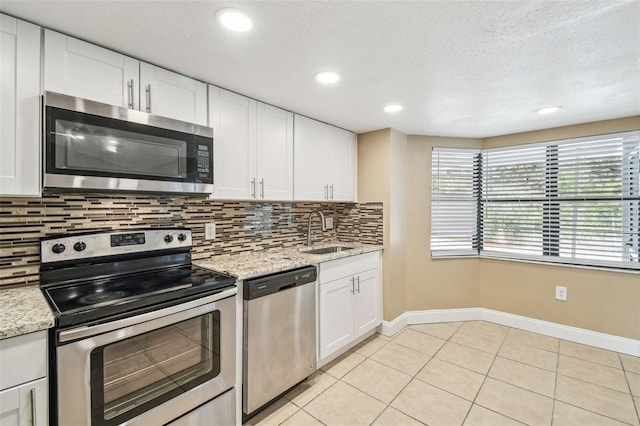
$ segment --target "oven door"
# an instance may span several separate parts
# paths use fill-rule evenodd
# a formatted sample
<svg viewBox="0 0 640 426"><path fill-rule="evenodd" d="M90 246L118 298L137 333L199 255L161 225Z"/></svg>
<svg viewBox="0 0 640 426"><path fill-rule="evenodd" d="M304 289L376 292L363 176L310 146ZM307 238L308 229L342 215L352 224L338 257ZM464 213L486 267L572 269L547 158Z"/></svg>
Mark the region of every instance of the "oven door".
<svg viewBox="0 0 640 426"><path fill-rule="evenodd" d="M96 326L59 332L60 345L56 349L58 414L58 425L90 425L95 426L164 424L198 407L234 386L235 378L235 297L227 297L238 290L234 288L218 294L201 299L201 305L193 306L195 301L146 314ZM63 342L79 337L87 336L67 344ZM226 297L220 300L210 301L219 297ZM149 314L157 317L149 320ZM107 328L111 331L103 332Z"/></svg>

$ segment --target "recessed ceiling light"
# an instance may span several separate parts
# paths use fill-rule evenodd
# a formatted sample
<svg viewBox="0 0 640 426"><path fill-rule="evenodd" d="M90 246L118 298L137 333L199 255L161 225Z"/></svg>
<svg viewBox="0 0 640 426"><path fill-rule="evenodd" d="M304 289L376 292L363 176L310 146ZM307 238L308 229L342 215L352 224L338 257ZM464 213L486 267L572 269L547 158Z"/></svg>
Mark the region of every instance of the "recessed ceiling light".
<svg viewBox="0 0 640 426"><path fill-rule="evenodd" d="M556 112L560 110L562 108L559 106L552 106L543 108L537 110L536 113L541 114L548 114Z"/></svg>
<svg viewBox="0 0 640 426"><path fill-rule="evenodd" d="M388 113L393 113L398 112L403 110L403 106L399 104L389 104L384 107L383 110Z"/></svg>
<svg viewBox="0 0 640 426"><path fill-rule="evenodd" d="M317 82L325 84L333 84L339 81L340 77L338 73L330 71L326 71L324 72L320 72L315 75L315 78Z"/></svg>
<svg viewBox="0 0 640 426"><path fill-rule="evenodd" d="M226 28L232 31L239 32L244 32L249 31L252 27L252 21L246 13L238 9L232 8L225 8L216 12L215 16L218 22Z"/></svg>

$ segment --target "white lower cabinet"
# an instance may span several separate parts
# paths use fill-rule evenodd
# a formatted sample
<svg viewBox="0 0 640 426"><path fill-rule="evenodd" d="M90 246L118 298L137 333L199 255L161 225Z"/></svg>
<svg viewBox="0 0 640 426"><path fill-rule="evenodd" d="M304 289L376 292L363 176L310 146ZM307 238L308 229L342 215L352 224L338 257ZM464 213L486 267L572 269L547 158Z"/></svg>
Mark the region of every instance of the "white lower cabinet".
<svg viewBox="0 0 640 426"><path fill-rule="evenodd" d="M43 378L25 384L1 391L0 392L0 424L4 426L43 426L48 424L48 398L47 379Z"/></svg>
<svg viewBox="0 0 640 426"><path fill-rule="evenodd" d="M325 359L366 333L376 328L382 321L380 258L380 252L374 252L321 263L319 269L319 360Z"/></svg>
<svg viewBox="0 0 640 426"><path fill-rule="evenodd" d="M0 341L0 425L5 426L46 426L48 422L48 384L46 374L47 338L45 330L6 339Z"/></svg>

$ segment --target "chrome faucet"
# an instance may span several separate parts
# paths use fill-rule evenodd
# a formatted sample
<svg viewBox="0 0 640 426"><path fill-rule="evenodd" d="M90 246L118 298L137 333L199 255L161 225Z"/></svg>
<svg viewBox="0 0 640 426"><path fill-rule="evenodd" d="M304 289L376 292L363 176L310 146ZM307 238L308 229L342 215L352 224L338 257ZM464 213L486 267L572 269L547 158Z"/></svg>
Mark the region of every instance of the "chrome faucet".
<svg viewBox="0 0 640 426"><path fill-rule="evenodd" d="M322 231L326 231L325 217L324 216L321 210L317 209L314 209L314 210L310 212L308 219L308 233L307 242L308 246L311 246L313 241L312 238L311 221L312 217L316 212L320 217L321 219Z"/></svg>

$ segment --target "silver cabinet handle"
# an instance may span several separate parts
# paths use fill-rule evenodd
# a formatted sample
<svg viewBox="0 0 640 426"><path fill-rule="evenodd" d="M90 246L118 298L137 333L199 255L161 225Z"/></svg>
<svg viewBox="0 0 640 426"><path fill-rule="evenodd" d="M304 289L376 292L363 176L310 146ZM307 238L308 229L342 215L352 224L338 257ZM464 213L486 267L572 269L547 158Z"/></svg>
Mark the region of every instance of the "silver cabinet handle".
<svg viewBox="0 0 640 426"><path fill-rule="evenodd" d="M262 178L260 182L261 192L261 198L264 199L264 178Z"/></svg>
<svg viewBox="0 0 640 426"><path fill-rule="evenodd" d="M31 408L32 422L32 426L37 426L37 419L36 398L36 390L37 389L34 388L30 389Z"/></svg>
<svg viewBox="0 0 640 426"><path fill-rule="evenodd" d="M360 277L358 276L356 277L357 283L357 293L360 294Z"/></svg>
<svg viewBox="0 0 640 426"><path fill-rule="evenodd" d="M256 178L252 179L251 184L252 188L252 192L251 196L254 200L256 197Z"/></svg>
<svg viewBox="0 0 640 426"><path fill-rule="evenodd" d="M352 294L355 294L355 277L351 277L351 282L352 286L351 291Z"/></svg>
<svg viewBox="0 0 640 426"><path fill-rule="evenodd" d="M330 199L333 200L334 198L334 186L332 183L330 186Z"/></svg>
<svg viewBox="0 0 640 426"><path fill-rule="evenodd" d="M146 112L151 113L151 85L149 84L145 86L146 102Z"/></svg>
<svg viewBox="0 0 640 426"><path fill-rule="evenodd" d="M327 201L329 198L329 194L328 185L325 185L324 190L324 197Z"/></svg>
<svg viewBox="0 0 640 426"><path fill-rule="evenodd" d="M133 87L134 83L133 79L132 79L127 82L128 90L128 106L129 110L134 108L133 102L134 104L134 94Z"/></svg>

